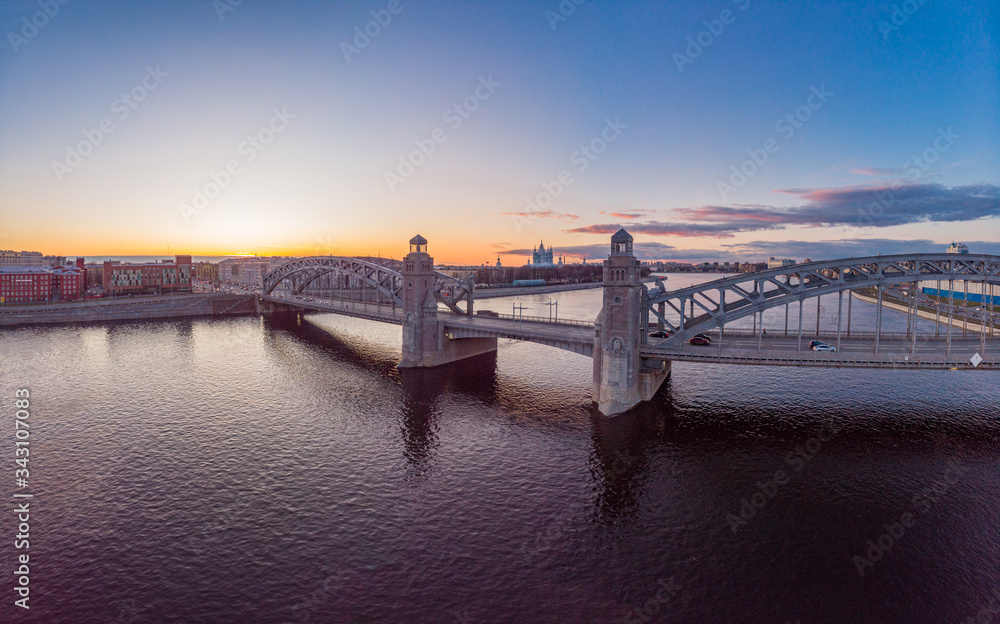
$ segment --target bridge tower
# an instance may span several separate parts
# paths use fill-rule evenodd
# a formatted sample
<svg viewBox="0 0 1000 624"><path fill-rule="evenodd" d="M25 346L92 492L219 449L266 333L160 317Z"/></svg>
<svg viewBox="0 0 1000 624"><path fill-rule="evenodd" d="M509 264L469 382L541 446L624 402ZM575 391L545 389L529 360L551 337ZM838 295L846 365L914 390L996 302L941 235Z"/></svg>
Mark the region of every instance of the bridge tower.
<svg viewBox="0 0 1000 624"><path fill-rule="evenodd" d="M446 335L444 324L438 319L438 303L435 293L437 286L437 275L434 270L433 258L427 253L427 240L418 234L409 241L410 251L404 259L401 273L404 281L403 294L403 310L404 314L402 356L398 368L422 368L433 367L497 350L497 338L474 338L452 339Z"/></svg>
<svg viewBox="0 0 1000 624"><path fill-rule="evenodd" d="M603 279L603 307L597 319L593 363L593 396L600 412L608 416L623 413L641 401L651 399L670 372L670 363L656 360L644 361L640 352L646 328L646 288L641 281L641 266L633 252L633 238L626 230L621 229L611 237L611 254L604 262Z"/></svg>

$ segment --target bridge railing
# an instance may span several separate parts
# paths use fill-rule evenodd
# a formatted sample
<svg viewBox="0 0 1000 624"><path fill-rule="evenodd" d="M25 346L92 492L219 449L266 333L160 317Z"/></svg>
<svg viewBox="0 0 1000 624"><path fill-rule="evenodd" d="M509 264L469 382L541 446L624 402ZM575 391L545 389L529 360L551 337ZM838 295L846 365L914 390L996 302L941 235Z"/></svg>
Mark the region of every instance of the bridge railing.
<svg viewBox="0 0 1000 624"><path fill-rule="evenodd" d="M812 352L790 353L777 351L761 352L747 350L724 354L714 353L710 351L691 351L674 348L658 352L654 349L646 349L643 354L647 357L666 357L675 361L734 364L750 364L780 366L809 366L843 368L857 367L862 368L953 369L969 369L996 370L1000 364L1000 359L990 353L977 364L973 364L965 355L939 355L920 353L915 354L903 353L886 353L882 354L860 353L816 354Z"/></svg>
<svg viewBox="0 0 1000 624"><path fill-rule="evenodd" d="M797 329L789 328L787 335L783 328L766 328L767 332L764 338L797 338ZM947 336L947 326L941 326L939 334L932 331L922 330L917 333L917 341L929 339L945 340ZM836 329L823 329L818 332L804 329L802 335L804 340L818 337L835 339L837 335ZM747 328L733 329L726 327L724 337L757 337L759 330L755 331ZM859 331L853 330L849 333L845 330L840 333L842 339L875 339L875 331ZM901 339L911 339L913 335L906 332L889 332L883 331L879 333L880 339L886 340ZM952 340L960 340L962 336L962 326L959 322L952 327ZM977 328L974 332L970 324L967 334L969 339L980 340L980 332ZM702 332L716 338L719 334L718 329ZM987 339L991 338L987 327Z"/></svg>
<svg viewBox="0 0 1000 624"><path fill-rule="evenodd" d="M496 315L491 314L478 316L481 318L498 318L507 320L518 321L541 322L548 324L593 327L595 321L586 321L571 319L559 319L557 320L546 317L526 316L516 316L508 314L497 313Z"/></svg>

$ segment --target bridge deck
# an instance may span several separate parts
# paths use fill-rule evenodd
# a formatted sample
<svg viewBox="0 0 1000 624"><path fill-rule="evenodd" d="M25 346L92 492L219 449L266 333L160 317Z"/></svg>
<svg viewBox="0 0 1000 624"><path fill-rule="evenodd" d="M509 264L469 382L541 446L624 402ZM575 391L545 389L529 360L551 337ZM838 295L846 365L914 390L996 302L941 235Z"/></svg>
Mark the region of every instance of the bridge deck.
<svg viewBox="0 0 1000 624"><path fill-rule="evenodd" d="M947 354L947 340L918 338L914 349L910 340L880 340L878 353L874 353L874 339L841 339L839 352L812 352L808 347L809 337L803 337L802 352L798 352L798 342L796 337L770 337L762 339L759 351L757 338L748 336L730 337L726 336L719 345L717 337L711 345L692 345L686 343L668 348L656 345L643 346L641 353L643 357L659 358L677 361L778 366L805 366L845 368L892 368L944 370L953 369L985 369L1000 370L1000 340L987 338L985 353L981 349L981 339L952 339L951 354ZM977 367L970 360L978 352L983 359ZM826 338L826 343L836 346L836 340Z"/></svg>
<svg viewBox="0 0 1000 624"><path fill-rule="evenodd" d="M286 305L310 311L333 313L376 321L402 325L404 317L401 307L383 304L379 306L373 303L368 303L334 300L324 303L320 300L314 301L306 301L291 297L286 297L275 295L264 295L260 297L273 303Z"/></svg>
<svg viewBox="0 0 1000 624"><path fill-rule="evenodd" d="M965 339L952 336L951 353L947 353L947 340L943 334L938 338L919 336L914 347L909 340L897 335L883 336L875 354L873 336L842 338L838 353L812 352L807 346L813 336L804 335L800 352L796 336L763 337L759 351L757 336L727 334L719 341L716 331L712 345L696 346L686 342L666 348L664 339L642 348L641 355L646 358L721 364L847 368L978 369L1000 370L1000 339L988 338L982 351L980 337L973 335ZM595 332L593 325L557 323L491 317L442 314L441 318L448 336L455 339L481 337L493 337L527 341L555 347L588 356L593 356ZM336 301L305 301L289 297L265 296L267 300L316 312L327 312L393 324L403 324L403 310L389 306ZM828 344L836 345L836 337L824 333L823 338ZM971 359L978 352L983 359L977 367L972 364Z"/></svg>
<svg viewBox="0 0 1000 624"><path fill-rule="evenodd" d="M444 324L447 332L452 338L495 337L527 341L560 348L591 357L593 353L595 334L594 326L537 321L517 321L510 319L483 317L466 317L455 315L444 318Z"/></svg>
<svg viewBox="0 0 1000 624"><path fill-rule="evenodd" d="M450 338L498 337L533 342L564 349L587 356L592 355L595 332L593 325L561 323L525 320L516 322L511 319L483 316L464 316L441 312L439 316ZM269 301L315 312L331 313L402 325L404 318L402 310L391 306L332 300L325 304L322 300L306 301L291 297L267 295L262 298Z"/></svg>

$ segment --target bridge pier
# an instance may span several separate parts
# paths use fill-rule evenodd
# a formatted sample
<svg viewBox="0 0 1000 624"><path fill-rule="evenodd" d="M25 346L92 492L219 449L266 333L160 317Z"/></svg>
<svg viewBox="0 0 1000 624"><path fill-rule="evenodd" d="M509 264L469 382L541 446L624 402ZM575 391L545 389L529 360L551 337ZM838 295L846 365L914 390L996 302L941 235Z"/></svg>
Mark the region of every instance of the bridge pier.
<svg viewBox="0 0 1000 624"><path fill-rule="evenodd" d="M593 395L599 411L607 416L623 413L642 401L651 399L669 375L671 362L642 358L640 351L646 326L643 316L647 314L644 299L645 288L641 280L640 264L633 254L633 238L622 228L611 238L611 255L604 261L602 310L597 319L593 363Z"/></svg>
<svg viewBox="0 0 1000 624"><path fill-rule="evenodd" d="M432 259L427 252L427 241L419 234L410 240L410 252L404 259L402 268L404 313L402 355L398 368L430 368L495 351L497 347L497 338L472 338L452 339L445 334L443 322L438 319L438 303L434 293L436 278Z"/></svg>
<svg viewBox="0 0 1000 624"><path fill-rule="evenodd" d="M293 315L301 313L301 308L282 303L273 302L256 296L255 301L257 314L266 316L279 315L277 314Z"/></svg>

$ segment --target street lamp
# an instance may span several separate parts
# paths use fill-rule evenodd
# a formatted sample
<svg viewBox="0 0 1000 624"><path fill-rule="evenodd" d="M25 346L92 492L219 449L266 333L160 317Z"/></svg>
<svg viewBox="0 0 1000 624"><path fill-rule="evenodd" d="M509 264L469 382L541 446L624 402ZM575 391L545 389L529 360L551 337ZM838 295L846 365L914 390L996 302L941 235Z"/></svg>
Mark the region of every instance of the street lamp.
<svg viewBox="0 0 1000 624"><path fill-rule="evenodd" d="M555 308L555 322L558 322L558 301L554 302L550 299L545 305L549 306L549 321L552 322L553 320L553 305Z"/></svg>

